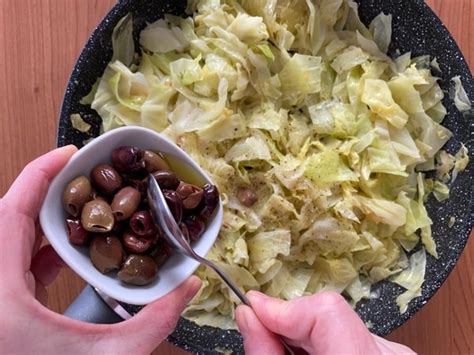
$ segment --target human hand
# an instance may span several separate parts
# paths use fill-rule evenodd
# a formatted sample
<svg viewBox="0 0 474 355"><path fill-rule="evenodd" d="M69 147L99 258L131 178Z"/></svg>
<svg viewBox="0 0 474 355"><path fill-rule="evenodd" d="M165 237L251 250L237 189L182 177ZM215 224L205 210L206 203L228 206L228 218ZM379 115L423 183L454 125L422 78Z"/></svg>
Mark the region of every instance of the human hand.
<svg viewBox="0 0 474 355"><path fill-rule="evenodd" d="M412 354L415 353L406 346L391 342L370 333L356 313L352 309L342 296L333 292L322 292L311 296L298 298L291 301L284 301L269 297L259 292L251 291L247 295L253 308L242 305L237 308L236 317L239 328L244 339L245 353L249 355L258 354L284 354L284 350L277 334L283 336L290 346L311 354Z"/></svg>
<svg viewBox="0 0 474 355"><path fill-rule="evenodd" d="M50 311L44 305L47 300L46 286L55 279L63 263L59 257L49 245L41 248L42 235L38 220L38 214L50 182L77 150L73 145L52 151L28 164L0 202L0 308L2 312L0 319L0 347L2 353L24 354L29 353L47 354L51 353L134 354L149 354L172 332L185 306L192 298L200 287L200 279L191 277L175 290L157 301L143 308L137 315L126 321L111 325L99 325L80 322Z"/></svg>

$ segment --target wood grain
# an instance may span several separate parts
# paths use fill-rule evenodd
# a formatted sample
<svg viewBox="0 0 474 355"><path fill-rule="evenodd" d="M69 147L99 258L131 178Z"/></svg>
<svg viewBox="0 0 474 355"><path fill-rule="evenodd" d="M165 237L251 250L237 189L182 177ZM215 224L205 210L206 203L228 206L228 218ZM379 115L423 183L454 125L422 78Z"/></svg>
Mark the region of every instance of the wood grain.
<svg viewBox="0 0 474 355"><path fill-rule="evenodd" d="M0 195L4 194L15 177L27 162L54 147L58 114L65 86L72 67L87 38L96 25L116 0L0 0L0 150L3 154L0 159ZM459 263L443 287L422 311L388 337L391 340L406 344L421 354L463 354L474 353L474 240L472 236ZM444 22L459 44L472 69L474 65L474 0L428 0L427 2ZM72 271L66 269L49 289L49 307L61 313L80 291L84 284ZM184 354L186 352L164 343L154 354Z"/></svg>

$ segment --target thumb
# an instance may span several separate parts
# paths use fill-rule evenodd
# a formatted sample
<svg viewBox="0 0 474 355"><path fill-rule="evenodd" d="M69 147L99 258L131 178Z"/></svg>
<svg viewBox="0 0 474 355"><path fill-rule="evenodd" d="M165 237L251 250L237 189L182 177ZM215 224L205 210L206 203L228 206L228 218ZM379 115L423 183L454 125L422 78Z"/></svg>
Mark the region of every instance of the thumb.
<svg viewBox="0 0 474 355"><path fill-rule="evenodd" d="M131 353L140 354L150 353L173 332L175 328L180 316L188 302L193 298L201 286L201 282L199 278L195 276L191 276L176 289L162 298L146 306L138 313L130 319L115 325L117 334L121 335L119 342L115 338L114 341L116 350L121 353Z"/></svg>
<svg viewBox="0 0 474 355"><path fill-rule="evenodd" d="M261 323L250 307L241 304L236 310L236 319L239 329L244 340L245 354L249 355L266 354L285 354L280 340Z"/></svg>
<svg viewBox="0 0 474 355"><path fill-rule="evenodd" d="M247 295L258 318L265 327L275 333L280 334L292 341L290 342L310 353L316 352L325 354L346 353L377 353L378 349L372 336L358 316L341 295L333 292L324 292L311 296L298 298L287 302L269 297L251 290Z"/></svg>

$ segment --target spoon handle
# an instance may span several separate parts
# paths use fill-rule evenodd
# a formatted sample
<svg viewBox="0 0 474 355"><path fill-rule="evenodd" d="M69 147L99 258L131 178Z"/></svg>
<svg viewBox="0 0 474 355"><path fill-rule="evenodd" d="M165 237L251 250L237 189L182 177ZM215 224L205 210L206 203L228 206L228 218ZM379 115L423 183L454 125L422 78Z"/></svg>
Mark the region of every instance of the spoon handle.
<svg viewBox="0 0 474 355"><path fill-rule="evenodd" d="M202 264L205 265L215 271L234 293L242 302L244 304L252 308L251 304L246 296L237 286L216 264L204 258L203 258L194 252L192 254L193 258ZM281 342L286 351L286 354L293 355L296 353L294 351L281 336L278 336Z"/></svg>
<svg viewBox="0 0 474 355"><path fill-rule="evenodd" d="M233 281L229 278L227 276L216 264L204 258L203 258L195 253L194 253L193 257L202 264L203 264L215 271L228 286L241 301L244 305L250 306L250 302L249 301L245 295Z"/></svg>

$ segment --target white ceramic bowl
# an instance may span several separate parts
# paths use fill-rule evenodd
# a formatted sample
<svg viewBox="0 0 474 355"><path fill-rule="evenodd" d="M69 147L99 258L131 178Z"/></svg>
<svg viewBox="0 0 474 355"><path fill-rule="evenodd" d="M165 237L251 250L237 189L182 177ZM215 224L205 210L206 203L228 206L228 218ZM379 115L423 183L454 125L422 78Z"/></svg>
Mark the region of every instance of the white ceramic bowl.
<svg viewBox="0 0 474 355"><path fill-rule="evenodd" d="M66 222L66 213L63 208L62 201L63 191L69 181L80 175L88 176L93 167L100 163L110 162L111 152L119 146L134 146L155 151L159 151L167 155L173 156L187 164L194 170L207 182L212 183L209 178L197 164L182 150L172 142L163 136L145 128L137 127L122 127L109 132L93 140L75 154L59 174L52 181L40 213L40 220L42 228L50 243L66 264L90 284L117 300L136 305L143 305L151 302L165 295L174 289L193 273L199 264L193 260L177 254L171 256L159 270L157 280L146 286L134 286L123 283L112 273L105 275L99 272L91 263L87 247L77 247L68 242ZM217 209L207 226L206 230L199 240L193 243L193 247L199 255L205 256L214 243L221 226L223 213L222 205L220 201Z"/></svg>

